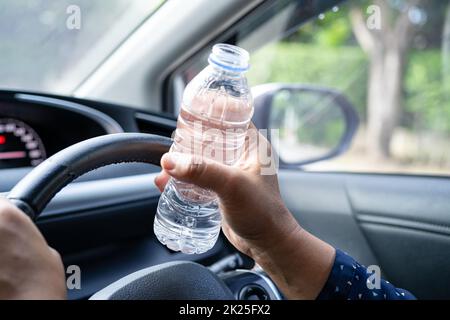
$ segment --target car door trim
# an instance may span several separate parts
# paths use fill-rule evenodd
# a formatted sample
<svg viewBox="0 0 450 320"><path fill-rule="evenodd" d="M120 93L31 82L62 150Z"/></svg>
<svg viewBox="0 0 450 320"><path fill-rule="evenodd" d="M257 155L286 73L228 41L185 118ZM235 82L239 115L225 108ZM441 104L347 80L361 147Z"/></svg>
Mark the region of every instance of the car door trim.
<svg viewBox="0 0 450 320"><path fill-rule="evenodd" d="M395 218L383 216L376 215L362 214L356 214L356 219L361 223L366 223L384 225L399 227L404 228L412 229L420 231L429 232L450 236L450 226L442 224L436 224L414 220L409 219Z"/></svg>

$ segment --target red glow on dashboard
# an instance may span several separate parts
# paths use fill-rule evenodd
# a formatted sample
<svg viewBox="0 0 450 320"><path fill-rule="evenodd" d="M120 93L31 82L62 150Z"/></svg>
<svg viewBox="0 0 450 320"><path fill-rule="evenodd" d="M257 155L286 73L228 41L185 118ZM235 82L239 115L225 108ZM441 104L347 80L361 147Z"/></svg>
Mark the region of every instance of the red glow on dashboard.
<svg viewBox="0 0 450 320"><path fill-rule="evenodd" d="M0 145L5 144L6 141L6 137L2 135L0 135Z"/></svg>

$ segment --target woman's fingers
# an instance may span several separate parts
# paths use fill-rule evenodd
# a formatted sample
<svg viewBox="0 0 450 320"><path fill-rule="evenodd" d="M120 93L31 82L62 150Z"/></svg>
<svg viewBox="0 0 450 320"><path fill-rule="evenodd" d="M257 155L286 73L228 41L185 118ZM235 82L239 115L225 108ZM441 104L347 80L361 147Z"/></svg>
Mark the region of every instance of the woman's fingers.
<svg viewBox="0 0 450 320"><path fill-rule="evenodd" d="M170 178L170 175L168 174L163 169L156 177L154 180L155 185L156 185L162 193L166 185Z"/></svg>
<svg viewBox="0 0 450 320"><path fill-rule="evenodd" d="M179 180L197 185L203 188L209 189L219 194L223 194L225 191L235 179L237 169L208 159L199 159L189 155L173 152L164 154L161 160L161 166L169 175Z"/></svg>

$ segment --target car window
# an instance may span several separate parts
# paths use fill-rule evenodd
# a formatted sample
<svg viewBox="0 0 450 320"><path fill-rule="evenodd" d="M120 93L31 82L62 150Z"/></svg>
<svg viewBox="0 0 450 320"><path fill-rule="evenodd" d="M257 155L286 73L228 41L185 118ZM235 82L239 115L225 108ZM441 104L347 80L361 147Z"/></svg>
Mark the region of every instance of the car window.
<svg viewBox="0 0 450 320"><path fill-rule="evenodd" d="M1 0L0 8L0 89L19 89L61 94L70 94L102 61L148 17L162 4L162 0L38 0Z"/></svg>
<svg viewBox="0 0 450 320"><path fill-rule="evenodd" d="M339 157L305 166L306 170L446 175L450 174L450 1L435 0L363 1L351 0L343 3L319 14L305 23L301 18L303 1L293 1L257 28L241 30L234 42L251 51L251 68L247 76L252 86L269 83L287 83L328 88L339 91L348 99L357 111L360 119L360 125L349 150ZM179 88L205 64L205 57L200 55L188 63L177 79ZM293 139L301 140L309 136L309 141L314 141L304 127L298 125L303 121L288 121L289 129L280 124L280 133L298 130ZM331 126L322 136L329 138L339 133L339 126Z"/></svg>

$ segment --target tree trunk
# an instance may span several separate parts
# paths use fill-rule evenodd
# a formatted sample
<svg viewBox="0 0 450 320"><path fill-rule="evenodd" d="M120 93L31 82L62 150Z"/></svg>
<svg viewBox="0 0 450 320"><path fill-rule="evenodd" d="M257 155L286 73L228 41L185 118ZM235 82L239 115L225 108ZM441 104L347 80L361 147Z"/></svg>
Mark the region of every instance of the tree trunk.
<svg viewBox="0 0 450 320"><path fill-rule="evenodd" d="M376 158L390 158L390 144L394 131L398 124L403 102L403 80L405 57L403 51L396 45L385 48L377 48L372 52L370 62L370 74L368 84L368 108L367 131L367 152L372 156Z"/></svg>
<svg viewBox="0 0 450 320"><path fill-rule="evenodd" d="M368 83L367 120L367 151L373 158L390 158L390 143L395 130L399 122L403 104L403 86L406 58L411 40L413 27L409 20L407 9L397 16L394 23L390 23L390 19L393 15L392 10L384 0L374 1L380 9L380 14L382 30L368 30L363 12L359 9L354 9L350 12L354 33L359 43L370 59L370 66ZM413 0L409 5L418 5L422 0Z"/></svg>
<svg viewBox="0 0 450 320"><path fill-rule="evenodd" d="M443 30L442 43L443 74L443 78L445 89L450 88L450 3L447 8L445 21Z"/></svg>

